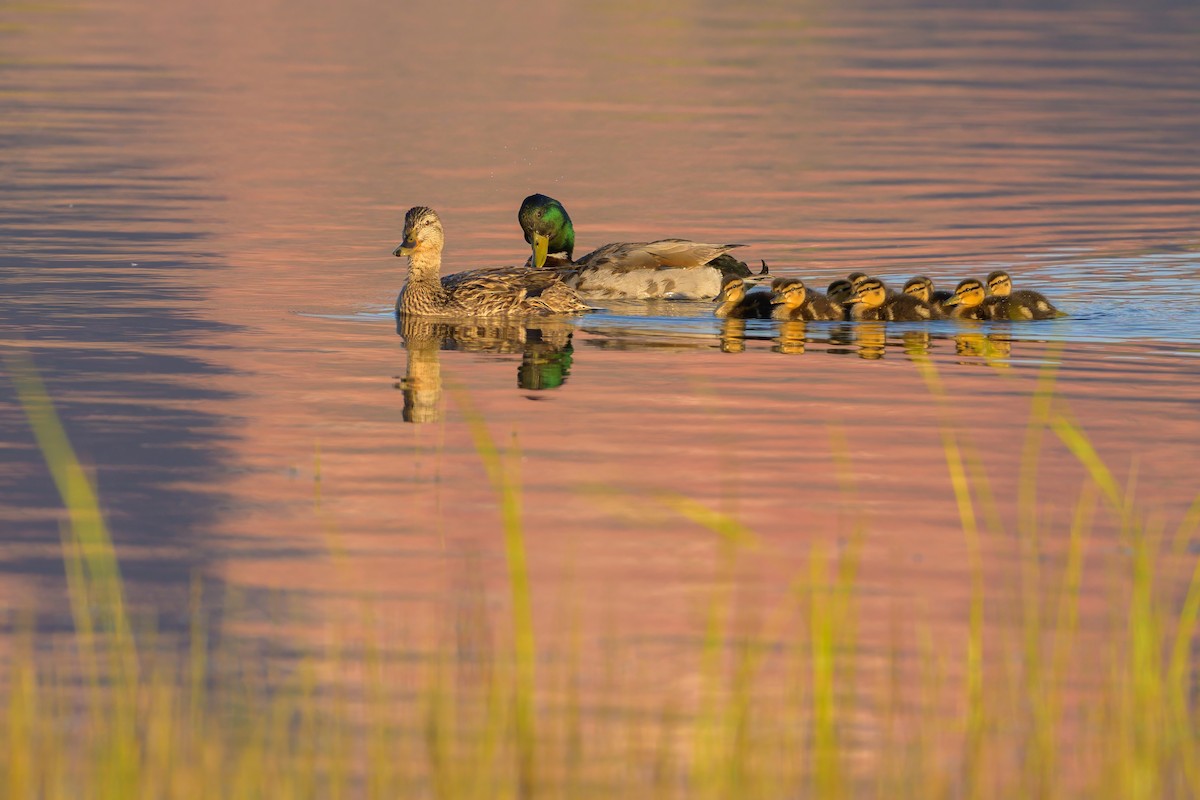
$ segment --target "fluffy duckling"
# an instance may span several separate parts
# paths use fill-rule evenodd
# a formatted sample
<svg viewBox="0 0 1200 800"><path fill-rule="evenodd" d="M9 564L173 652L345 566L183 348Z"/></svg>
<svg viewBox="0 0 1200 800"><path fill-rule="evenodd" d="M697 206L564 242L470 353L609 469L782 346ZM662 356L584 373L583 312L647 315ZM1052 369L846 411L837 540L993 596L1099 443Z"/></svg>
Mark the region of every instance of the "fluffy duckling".
<svg viewBox="0 0 1200 800"><path fill-rule="evenodd" d="M1010 274L998 269L987 276L987 286L989 293L993 296L1007 299L1006 307L1008 320L1034 320L1049 319L1068 316L1054 306L1041 293L1031 290L1012 290Z"/></svg>
<svg viewBox="0 0 1200 800"><path fill-rule="evenodd" d="M524 267L506 267L465 271L442 277L440 273L444 236L442 224L436 212L426 207L413 207L405 215L403 241L394 251L394 255L409 257L409 267L407 279L396 301L396 312L402 314L471 317L522 316L558 313L572 313L589 310L574 290L565 285L557 272L549 270L530 270Z"/></svg>
<svg viewBox="0 0 1200 800"><path fill-rule="evenodd" d="M869 278L860 282L858 288L851 299L855 304L852 309L852 318L858 320L912 321L923 321L935 318L935 312L929 304L910 294L904 294L888 296L886 288L880 279Z"/></svg>
<svg viewBox="0 0 1200 800"><path fill-rule="evenodd" d="M951 307L951 317L957 319L983 320L995 319L999 310L995 307L1006 302L1003 298L987 296L983 285L977 279L965 279L959 283L953 296L945 301L945 305Z"/></svg>
<svg viewBox="0 0 1200 800"><path fill-rule="evenodd" d="M724 280L730 277L747 277L752 273L745 264L728 255L727 251L744 245L737 244L709 244L680 239L665 239L649 242L608 244L574 259L575 235L571 219L560 202L546 195L534 194L525 198L518 213L518 220L532 253L529 264L535 268L549 267L560 271L566 283L585 297L637 299L712 299L720 292Z"/></svg>
<svg viewBox="0 0 1200 800"><path fill-rule="evenodd" d="M843 313L842 320L849 320L851 311L853 304L850 299L854 293L853 287L851 281L847 279L836 279L827 286L826 296L831 302L843 309Z"/></svg>
<svg viewBox="0 0 1200 800"><path fill-rule="evenodd" d="M856 292L866 280L878 280L883 287L887 297L893 297L895 293L882 279L878 279L861 272L852 272L847 276L846 280L850 281L852 287Z"/></svg>
<svg viewBox="0 0 1200 800"><path fill-rule="evenodd" d="M945 303L954 293L946 290L935 290L932 280L925 276L915 276L904 284L903 293L915 296L927 303L941 316L947 316L948 312Z"/></svg>
<svg viewBox="0 0 1200 800"><path fill-rule="evenodd" d="M775 279L772 285L772 296L771 301L774 306L771 315L775 320L842 320L844 313L840 305L833 303L824 295L807 289L803 281L797 278Z"/></svg>
<svg viewBox="0 0 1200 800"><path fill-rule="evenodd" d="M747 291L746 281L740 277L735 276L725 279L720 292L715 299L717 304L713 314L719 318L740 319L770 319L772 312L771 292L765 291Z"/></svg>

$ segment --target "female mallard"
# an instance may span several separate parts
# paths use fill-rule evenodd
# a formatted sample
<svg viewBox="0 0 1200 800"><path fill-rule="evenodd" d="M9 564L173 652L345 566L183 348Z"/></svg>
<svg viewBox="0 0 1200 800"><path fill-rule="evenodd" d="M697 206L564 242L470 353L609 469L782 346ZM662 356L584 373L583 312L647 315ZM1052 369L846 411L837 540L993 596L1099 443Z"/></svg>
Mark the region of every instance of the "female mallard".
<svg viewBox="0 0 1200 800"><path fill-rule="evenodd" d="M851 314L853 319L858 320L923 321L935 318L935 312L929 304L910 294L889 294L883 282L874 278L867 278L860 281L851 299L854 303Z"/></svg>
<svg viewBox="0 0 1200 800"><path fill-rule="evenodd" d="M1006 298L1005 310L1007 311L1007 317L993 317L1015 320L1034 320L1049 319L1068 316L1067 314L1056 308L1041 293L1031 290L1013 290L1009 273L998 269L987 276L987 289L993 297Z"/></svg>
<svg viewBox="0 0 1200 800"><path fill-rule="evenodd" d="M944 290L935 290L932 280L925 276L916 276L906 282L903 288L903 293L914 296L929 304L940 316L946 316L948 312L945 303L954 293Z"/></svg>
<svg viewBox="0 0 1200 800"><path fill-rule="evenodd" d="M841 320L845 317L841 306L830 301L825 295L807 289L803 281L797 278L775 280L772 285L772 302L774 306L771 316L779 320Z"/></svg>
<svg viewBox="0 0 1200 800"><path fill-rule="evenodd" d="M402 314L472 317L522 316L558 313L571 313L588 310L574 290L564 284L558 273L550 270L530 270L524 267L506 267L465 271L442 277L440 273L444 236L442 224L436 212L426 207L413 207L405 215L403 243L394 250L394 255L409 257L408 278L396 301L396 312Z"/></svg>
<svg viewBox="0 0 1200 800"><path fill-rule="evenodd" d="M746 284L743 278L735 276L726 279L716 299L718 305L714 310L714 315L720 318L741 319L770 319L772 314L771 293L765 290L748 292Z"/></svg>
<svg viewBox="0 0 1200 800"><path fill-rule="evenodd" d="M665 239L652 242L607 244L574 260L575 236L571 219L560 202L543 194L533 194L523 201L518 217L526 241L533 248L529 264L535 268L546 267L560 271L566 283L585 297L622 299L712 299L720 292L724 280L730 277L747 277L752 273L743 263L726 254L728 250L743 246L738 244L715 245L679 239Z"/></svg>

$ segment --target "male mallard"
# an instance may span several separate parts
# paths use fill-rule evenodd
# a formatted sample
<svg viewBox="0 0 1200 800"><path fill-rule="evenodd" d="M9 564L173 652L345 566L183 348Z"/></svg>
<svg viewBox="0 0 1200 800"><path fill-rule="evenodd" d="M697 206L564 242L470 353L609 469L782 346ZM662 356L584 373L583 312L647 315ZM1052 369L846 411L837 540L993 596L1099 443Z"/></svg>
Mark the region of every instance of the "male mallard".
<svg viewBox="0 0 1200 800"><path fill-rule="evenodd" d="M927 303L941 316L947 316L948 312L945 303L954 293L946 290L935 290L932 280L925 276L915 276L904 284L903 293L915 296Z"/></svg>
<svg viewBox="0 0 1200 800"><path fill-rule="evenodd" d="M770 319L772 312L771 292L761 290L748 292L744 279L736 276L725 279L720 292L715 299L718 304L714 310L714 315L721 318L742 319Z"/></svg>
<svg viewBox="0 0 1200 800"><path fill-rule="evenodd" d="M1001 311L995 307L1006 302L1004 298L994 297L987 297L983 285L977 279L965 279L959 283L953 296L945 301L945 305L951 308L951 316L956 319L985 320L999 318L1007 318L995 316Z"/></svg>
<svg viewBox="0 0 1200 800"><path fill-rule="evenodd" d="M776 279L772 286L772 303L774 307L771 314L774 319L785 320L840 320L844 319L842 307L832 302L824 295L807 289L803 281L797 278Z"/></svg>
<svg viewBox="0 0 1200 800"><path fill-rule="evenodd" d="M525 239L533 249L529 265L560 270L565 282L585 297L639 299L712 299L720 292L724 278L747 277L752 273L747 266L726 254L728 250L744 245L699 243L681 239L666 239L650 242L607 244L574 260L575 236L571 219L560 202L543 194L533 194L523 200L518 217Z"/></svg>
<svg viewBox="0 0 1200 800"><path fill-rule="evenodd" d="M394 255L409 257L409 275L396 301L396 313L405 314L471 317L521 316L556 313L570 313L588 310L574 290L565 285L557 272L550 270L530 270L524 267L506 267L472 270L441 277L440 273L444 234L442 224L436 212L426 207L413 207L405 215L403 243L394 250Z"/></svg>
<svg viewBox="0 0 1200 800"><path fill-rule="evenodd" d="M1006 306L1008 317L995 317L1015 320L1048 319L1068 316L1051 304L1041 293L1031 290L1013 290L1009 273L998 269L987 276L987 289L993 297L1007 298Z"/></svg>
<svg viewBox="0 0 1200 800"><path fill-rule="evenodd" d="M868 278L859 282L858 287L851 299L854 303L851 313L853 320L923 321L935 318L935 312L929 304L910 294L888 295L887 290L881 280Z"/></svg>

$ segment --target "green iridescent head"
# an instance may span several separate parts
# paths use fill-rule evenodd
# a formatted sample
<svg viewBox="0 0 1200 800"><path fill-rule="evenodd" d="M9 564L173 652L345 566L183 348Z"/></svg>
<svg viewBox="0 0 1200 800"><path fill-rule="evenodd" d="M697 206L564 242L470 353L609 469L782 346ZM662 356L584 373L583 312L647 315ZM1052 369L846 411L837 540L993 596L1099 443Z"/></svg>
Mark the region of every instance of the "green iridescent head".
<svg viewBox="0 0 1200 800"><path fill-rule="evenodd" d="M547 255L559 255L569 260L573 258L574 240L574 232L571 220L565 209L559 201L542 194L534 194L525 198L518 213L518 219L524 234L525 241L530 244L533 252L532 262L534 266L539 268L545 265Z"/></svg>

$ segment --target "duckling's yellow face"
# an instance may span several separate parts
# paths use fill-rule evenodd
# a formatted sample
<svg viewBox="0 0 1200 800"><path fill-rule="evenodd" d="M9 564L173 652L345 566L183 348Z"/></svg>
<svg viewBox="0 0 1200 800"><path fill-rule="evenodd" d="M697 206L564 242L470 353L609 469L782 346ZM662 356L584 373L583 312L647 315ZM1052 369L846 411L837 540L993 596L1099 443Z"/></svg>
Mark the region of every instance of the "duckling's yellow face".
<svg viewBox="0 0 1200 800"><path fill-rule="evenodd" d="M997 271L990 274L987 279L987 284L989 293L996 296L1010 296L1012 289L1010 276L1005 271Z"/></svg>
<svg viewBox="0 0 1200 800"><path fill-rule="evenodd" d="M851 282L845 279L839 279L830 283L826 293L829 299L841 305L845 305L849 303L853 293L853 288Z"/></svg>
<svg viewBox="0 0 1200 800"><path fill-rule="evenodd" d="M732 278L725 283L720 293L715 299L719 303L736 303L741 301L744 297L746 293L746 289L745 282L740 278Z"/></svg>
<svg viewBox="0 0 1200 800"><path fill-rule="evenodd" d="M932 295L933 285L930 279L923 276L919 276L911 279L904 285L903 292L916 297L926 302L930 302Z"/></svg>
<svg viewBox="0 0 1200 800"><path fill-rule="evenodd" d="M440 219L435 211L427 207L413 207L407 212L405 218L403 242L394 251L395 256L410 256L423 249L436 246L440 248L444 240L444 235Z"/></svg>
<svg viewBox="0 0 1200 800"><path fill-rule="evenodd" d="M961 305L968 308L977 306L984 302L986 295L983 285L977 280L968 279L961 282L956 288L955 293L945 304L950 305Z"/></svg>
<svg viewBox="0 0 1200 800"><path fill-rule="evenodd" d="M846 280L849 280L854 291L857 292L866 281L876 280L862 272L857 272L855 273L851 273Z"/></svg>
<svg viewBox="0 0 1200 800"><path fill-rule="evenodd" d="M790 308L802 306L806 299L806 288L802 281L795 279L784 279L779 282L772 295L772 303L785 305Z"/></svg>
<svg viewBox="0 0 1200 800"><path fill-rule="evenodd" d="M860 281L851 299L855 304L862 304L870 308L882 306L886 299L886 291L883 285L879 280L872 278L867 278Z"/></svg>

